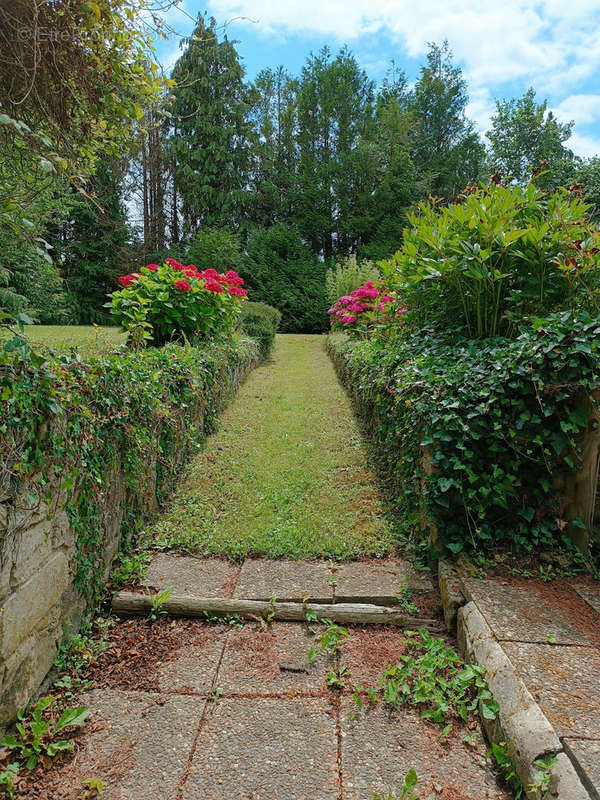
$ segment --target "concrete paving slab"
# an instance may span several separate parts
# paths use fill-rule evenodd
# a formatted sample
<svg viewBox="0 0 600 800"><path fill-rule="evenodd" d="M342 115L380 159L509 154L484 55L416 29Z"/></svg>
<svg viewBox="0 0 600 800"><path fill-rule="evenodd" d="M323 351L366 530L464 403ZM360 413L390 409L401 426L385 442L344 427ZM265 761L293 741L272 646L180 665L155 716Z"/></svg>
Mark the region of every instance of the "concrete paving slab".
<svg viewBox="0 0 600 800"><path fill-rule="evenodd" d="M599 689L600 659L600 649L586 647L531 644L516 642L504 642L503 647L515 669L560 737L600 738L600 693Z"/></svg>
<svg viewBox="0 0 600 800"><path fill-rule="evenodd" d="M400 656L406 652L405 639L402 631L393 628L371 627L349 629L349 636L341 641L341 665L345 667L348 680L354 685L359 684L365 687L378 687L380 679L385 669L398 663Z"/></svg>
<svg viewBox="0 0 600 800"><path fill-rule="evenodd" d="M508 800L509 796L499 788L485 758L487 747L480 733L476 732L471 747L461 741L467 731L459 725L443 744L439 742L441 728L421 720L416 712L406 708L397 709L391 716L382 704L359 713L351 698L342 698L342 767L344 800L370 800L375 792L387 798L389 792L399 798L404 778L409 769L414 768L419 778L419 795L425 797L432 793L437 797L461 800L483 800L489 798Z"/></svg>
<svg viewBox="0 0 600 800"><path fill-rule="evenodd" d="M589 583L585 584L579 583L573 583L572 586L579 596L599 614L600 614L600 584L596 583Z"/></svg>
<svg viewBox="0 0 600 800"><path fill-rule="evenodd" d="M343 563L337 566L334 573L336 602L365 602L386 605L397 603L396 596L402 587L407 585L414 591L430 591L434 588L431 579L428 575L416 572L410 564L402 559L384 559Z"/></svg>
<svg viewBox="0 0 600 800"><path fill-rule="evenodd" d="M213 688L213 682L226 641L229 632L219 632L207 627L203 638L192 645L183 647L178 651L176 656L160 666L159 671L159 688L161 692L170 693L192 693L204 695L209 694Z"/></svg>
<svg viewBox="0 0 600 800"><path fill-rule="evenodd" d="M230 632L218 675L218 686L226 693L263 693L296 692L314 690L324 690L326 686L325 675L332 667L332 662L324 655L320 654L309 666L307 656L311 646L319 649L319 632L317 627L315 635L309 635L306 626L298 623L276 623L260 630L250 626Z"/></svg>
<svg viewBox="0 0 600 800"><path fill-rule="evenodd" d="M578 645L600 645L600 619L595 619L595 612L569 587L559 582L543 583L512 578L483 580L462 574L461 576L466 593L474 602L499 640L546 643L548 636L553 636L557 644Z"/></svg>
<svg viewBox="0 0 600 800"><path fill-rule="evenodd" d="M84 696L84 702L90 709L90 729L83 740L84 746L74 760L56 773L50 773L49 780L58 784L58 794L53 794L54 786L47 787L49 795L75 800L81 797L86 787L84 781L90 778L96 778L107 783L102 792L102 800L147 800L151 798L164 798L170 800L176 797L177 789L187 762L205 702L202 698L174 696L167 697L149 694L111 690L95 690Z"/></svg>
<svg viewBox="0 0 600 800"><path fill-rule="evenodd" d="M585 777L583 782L587 779L595 791L598 796L600 796L600 740L572 739L565 739L563 743L566 750L580 775L583 773Z"/></svg>
<svg viewBox="0 0 600 800"><path fill-rule="evenodd" d="M222 698L210 708L200 734L201 745L197 748L183 794L183 800L314 800L338 800L337 747L335 722L328 699L228 699Z"/></svg>
<svg viewBox="0 0 600 800"><path fill-rule="evenodd" d="M308 561L249 559L244 562L238 582L233 594L233 598L267 600L274 596L279 601L292 601L301 602L306 598L314 602L331 602L333 597L332 588L326 581L330 573L328 563L323 561Z"/></svg>
<svg viewBox="0 0 600 800"><path fill-rule="evenodd" d="M157 553L153 555L144 581L145 585L160 591L170 586L174 595L188 594L207 598L218 597L227 598L232 596L232 592L236 582L240 567L220 559L206 559L162 553Z"/></svg>

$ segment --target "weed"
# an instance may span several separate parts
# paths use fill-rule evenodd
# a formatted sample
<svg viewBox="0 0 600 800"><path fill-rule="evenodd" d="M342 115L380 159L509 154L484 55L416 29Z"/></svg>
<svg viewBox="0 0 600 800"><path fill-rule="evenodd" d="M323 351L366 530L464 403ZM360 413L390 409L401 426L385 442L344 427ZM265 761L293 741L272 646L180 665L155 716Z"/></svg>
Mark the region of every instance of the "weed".
<svg viewBox="0 0 600 800"><path fill-rule="evenodd" d="M14 787L17 776L18 778L19 766L19 762L13 762L8 764L5 768L0 771L0 785L3 789L6 797L10 798L14 797Z"/></svg>
<svg viewBox="0 0 600 800"><path fill-rule="evenodd" d="M346 628L335 623L330 618L322 618L320 622L328 627L322 635L320 641L321 649L329 655L333 655L339 652L341 640L349 635Z"/></svg>
<svg viewBox="0 0 600 800"><path fill-rule="evenodd" d="M545 760L542 758L537 759L532 763L536 770L533 780L529 786L529 791L537 797L543 797L548 791L550 787L552 769L553 769L557 762L557 758L554 756Z"/></svg>
<svg viewBox="0 0 600 800"><path fill-rule="evenodd" d="M415 770L410 768L404 777L401 793L395 796L391 790L386 795L382 795L376 792L373 795L373 800L421 800L421 795L414 791L416 789L418 782L418 778ZM422 798L422 800L435 800L435 798L431 796L427 798Z"/></svg>
<svg viewBox="0 0 600 800"><path fill-rule="evenodd" d="M100 797L104 788L106 787L106 783L96 778L89 778L84 781L88 788L84 792L80 800L96 800L96 798Z"/></svg>
<svg viewBox="0 0 600 800"><path fill-rule="evenodd" d="M380 681L384 701L394 708L401 703L413 704L423 708L421 716L438 723L444 723L456 716L466 723L469 713L480 707L482 715L489 720L495 718L498 708L488 688L484 677L485 669L478 665L465 665L453 649L446 644L443 639L433 637L423 628L418 635L406 631L406 641L409 652L400 657L400 662L386 671Z"/></svg>
<svg viewBox="0 0 600 800"><path fill-rule="evenodd" d="M492 756L501 773L503 778L510 788L513 794L514 800L520 800L524 794L524 788L518 775L514 764L507 751L505 741L498 743L492 743L488 756Z"/></svg>
<svg viewBox="0 0 600 800"><path fill-rule="evenodd" d="M345 688L344 677L347 671L346 667L340 665L336 670L332 670L327 673L326 678L327 686L331 689L340 691Z"/></svg>
<svg viewBox="0 0 600 800"><path fill-rule="evenodd" d="M221 698L223 694L223 690L221 687L217 687L215 690L208 695L208 701L211 702L216 702Z"/></svg>
<svg viewBox="0 0 600 800"><path fill-rule="evenodd" d="M152 596L152 606L150 612L150 620L153 622L157 621L160 615L164 615L166 613L164 606L170 595L173 588L167 587L166 589Z"/></svg>
<svg viewBox="0 0 600 800"><path fill-rule="evenodd" d="M45 755L51 758L64 751L71 752L74 746L72 741L56 740L57 736L67 728L83 725L90 711L85 707L65 709L55 723L44 713L56 699L52 696L47 696L39 699L35 707L19 711L17 715L16 729L18 736L5 736L1 741L2 746L18 751L20 759L24 761L27 769L34 769L41 755Z"/></svg>
<svg viewBox="0 0 600 800"><path fill-rule="evenodd" d="M402 583L395 597L399 608L409 614L418 614L419 610L413 600L413 594L410 585L406 583Z"/></svg>
<svg viewBox="0 0 600 800"><path fill-rule="evenodd" d="M548 583L552 581L556 576L552 564L545 566L540 564L539 569L539 576L544 583Z"/></svg>
<svg viewBox="0 0 600 800"><path fill-rule="evenodd" d="M111 574L111 580L112 586L116 589L128 584L135 583L141 583L144 578L151 559L151 554L146 551L140 553L122 554L120 556L118 565L114 568Z"/></svg>
<svg viewBox="0 0 600 800"><path fill-rule="evenodd" d="M54 660L53 665L60 673L70 673L71 681L61 685L62 678L56 682L57 688L83 688L78 682L82 673L86 671L91 664L95 664L103 652L110 646L109 635L109 629L114 624L111 619L99 617L92 621L88 619L84 621L79 632L71 636L60 645L57 655Z"/></svg>

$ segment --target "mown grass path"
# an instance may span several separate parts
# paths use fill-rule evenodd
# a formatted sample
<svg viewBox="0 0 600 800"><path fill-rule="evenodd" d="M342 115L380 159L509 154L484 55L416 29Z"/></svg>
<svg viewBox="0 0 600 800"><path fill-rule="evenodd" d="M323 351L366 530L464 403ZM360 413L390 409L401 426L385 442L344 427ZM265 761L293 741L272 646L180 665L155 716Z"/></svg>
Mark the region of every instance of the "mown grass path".
<svg viewBox="0 0 600 800"><path fill-rule="evenodd" d="M176 492L161 517L147 533L157 547L239 559L250 556L305 558L328 557L339 559L382 555L393 550L393 538L378 500L373 476L368 468L359 430L347 397L338 382L320 336L300 335L279 335L272 359L252 373L222 417L219 431L209 439L200 455L186 468Z"/></svg>

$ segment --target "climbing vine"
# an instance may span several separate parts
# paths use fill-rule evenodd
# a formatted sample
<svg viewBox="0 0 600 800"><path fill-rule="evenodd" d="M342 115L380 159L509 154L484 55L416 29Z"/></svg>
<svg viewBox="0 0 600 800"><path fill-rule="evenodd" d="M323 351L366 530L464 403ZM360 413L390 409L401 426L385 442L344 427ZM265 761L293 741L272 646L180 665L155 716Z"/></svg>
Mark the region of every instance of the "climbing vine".
<svg viewBox="0 0 600 800"><path fill-rule="evenodd" d="M75 586L91 605L97 601L103 586L105 534L101 514L108 485L119 475L123 482L122 531L126 540L152 506L154 499L164 500L186 455L209 431L220 408L247 371L259 360L258 347L252 340L233 338L228 342L199 348L175 344L133 352L125 350L87 361L75 356L34 353L18 331L0 353L0 395L3 411L0 426L0 488L24 507L34 507L44 501L52 513L56 510L57 494L62 493L72 528L76 533L77 555Z"/></svg>
<svg viewBox="0 0 600 800"><path fill-rule="evenodd" d="M391 345L377 339L361 342L330 336L329 349L340 375L372 433L384 474L388 477L398 507L418 526L425 520L436 522L450 551L487 549L502 542L523 550L549 546L565 534L564 501L556 476L564 476L576 469L578 439L589 423L589 399L600 386L600 317L567 312L539 320L513 340L502 338L471 340L455 331L431 333L424 329L400 337ZM430 452L429 469L423 459L424 447Z"/></svg>

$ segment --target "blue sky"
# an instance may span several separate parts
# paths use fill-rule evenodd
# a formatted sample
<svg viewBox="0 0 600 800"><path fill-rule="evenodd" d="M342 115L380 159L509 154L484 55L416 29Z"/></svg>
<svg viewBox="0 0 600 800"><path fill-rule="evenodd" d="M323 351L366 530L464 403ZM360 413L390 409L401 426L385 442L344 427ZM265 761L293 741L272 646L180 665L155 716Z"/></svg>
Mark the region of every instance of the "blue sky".
<svg viewBox="0 0 600 800"><path fill-rule="evenodd" d="M167 12L166 21L178 34L187 35L193 30L192 18L206 11L215 17L230 39L235 39L249 78L253 78L261 68L283 64L293 73L298 73L307 55L327 44L334 50L347 43L369 76L380 82L393 58L413 81L425 59L428 42L447 39L468 82L470 97L468 113L483 134L488 128L495 100L519 96L532 85L540 102L544 98L560 120L575 121L574 134L566 144L578 155L588 157L600 153L600 0L396 0L203 0L182 0ZM168 69L181 52L176 33L158 47L159 59Z"/></svg>

